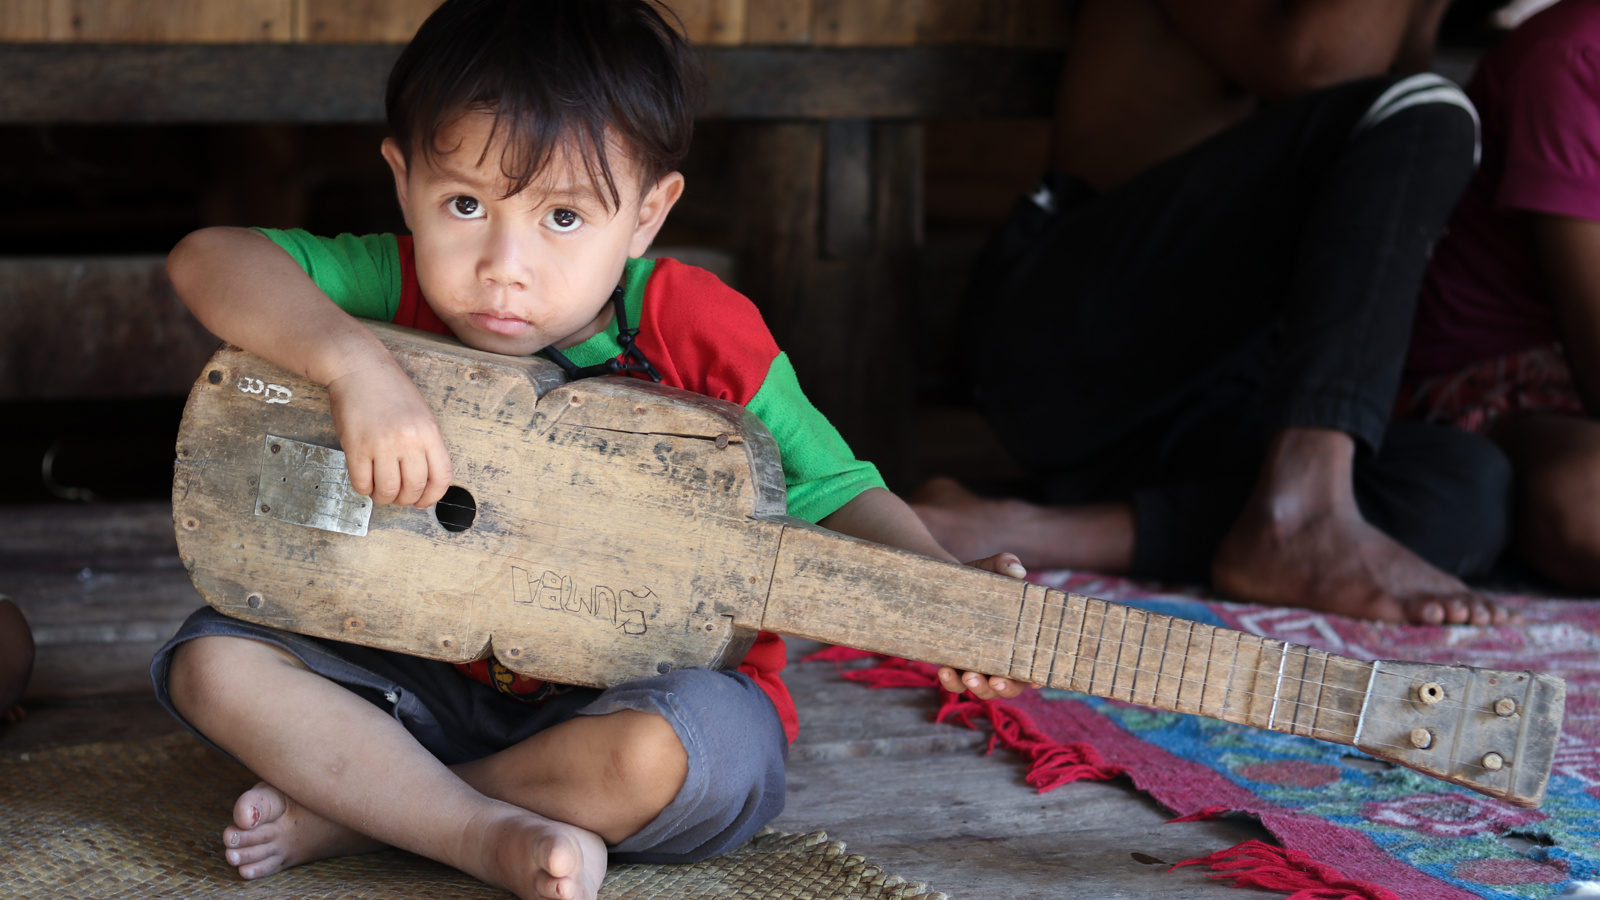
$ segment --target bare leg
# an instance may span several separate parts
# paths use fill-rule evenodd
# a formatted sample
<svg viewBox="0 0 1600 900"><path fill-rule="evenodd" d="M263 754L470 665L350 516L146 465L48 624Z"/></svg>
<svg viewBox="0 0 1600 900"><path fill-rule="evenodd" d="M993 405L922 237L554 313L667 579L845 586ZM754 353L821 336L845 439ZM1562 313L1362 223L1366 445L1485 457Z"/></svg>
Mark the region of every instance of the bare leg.
<svg viewBox="0 0 1600 900"><path fill-rule="evenodd" d="M35 647L30 627L17 605L7 597L0 596L0 723L14 722L22 717L22 708L20 703L31 674L35 655Z"/></svg>
<svg viewBox="0 0 1600 900"><path fill-rule="evenodd" d="M1491 436L1510 456L1518 480L1513 544L1519 555L1537 571L1568 588L1586 591L1600 590L1600 422L1577 417L1550 415L1526 415L1499 420Z"/></svg>
<svg viewBox="0 0 1600 900"><path fill-rule="evenodd" d="M1090 569L1110 574L1126 573L1132 564L1134 538L1132 505L1120 503L1052 507L1036 505L1016 498L981 498L949 478L934 478L919 488L909 502L937 540L960 560L969 561L985 558L1000 552L1014 552L1027 568L1061 568Z"/></svg>
<svg viewBox="0 0 1600 900"><path fill-rule="evenodd" d="M188 642L174 658L172 689L175 702L189 720L266 780L240 797L224 841L228 858L247 879L330 855L360 852L386 844L426 855L524 897L594 898L605 871L605 840L618 840L652 819L680 788L688 763L674 735L669 746L657 740L671 725L643 713L578 719L485 760L452 770L439 763L388 715L345 689L302 668L292 657L267 644L239 638L212 637ZM625 769L647 755L652 764L641 770Z"/></svg>
<svg viewBox="0 0 1600 900"><path fill-rule="evenodd" d="M1273 441L1254 491L1239 519L1224 539L1213 562L1213 584L1219 590L1242 601L1306 607L1360 618L1429 624L1488 624L1506 621L1505 611L1455 578L1440 571L1365 521L1356 506L1352 484L1353 440L1342 432L1323 429L1287 429Z"/></svg>

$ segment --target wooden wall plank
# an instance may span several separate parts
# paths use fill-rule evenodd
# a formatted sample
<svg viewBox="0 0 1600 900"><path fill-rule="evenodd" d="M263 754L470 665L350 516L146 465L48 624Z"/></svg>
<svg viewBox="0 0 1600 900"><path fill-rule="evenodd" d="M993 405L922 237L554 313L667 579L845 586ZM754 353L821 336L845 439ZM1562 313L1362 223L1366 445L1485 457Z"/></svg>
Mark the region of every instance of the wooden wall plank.
<svg viewBox="0 0 1600 900"><path fill-rule="evenodd" d="M915 43L918 23L922 14L923 0L815 0L813 43L818 46L907 46Z"/></svg>
<svg viewBox="0 0 1600 900"><path fill-rule="evenodd" d="M669 0L669 6L682 22L686 36L695 44L711 46L730 46L744 43L747 17L747 0Z"/></svg>
<svg viewBox="0 0 1600 900"><path fill-rule="evenodd" d="M350 122L382 122L382 84L398 50L394 45L312 45L288 44L219 46L135 45L100 47L13 43L0 56L0 119L9 123ZM1051 51L1002 48L871 48L815 50L798 47L709 47L703 55L709 83L702 117L765 120L805 118L885 118L1048 115L1052 107L1061 54Z"/></svg>
<svg viewBox="0 0 1600 900"><path fill-rule="evenodd" d="M1003 38L1007 44L1025 47L1046 47L1059 49L1065 47L1070 21L1070 4L1055 0L1007 0L1011 9L1009 33Z"/></svg>
<svg viewBox="0 0 1600 900"><path fill-rule="evenodd" d="M165 276L162 257L68 257L0 258L0 379L0 400L185 394L220 341L198 324L175 296Z"/></svg>
<svg viewBox="0 0 1600 900"><path fill-rule="evenodd" d="M424 19L439 6L441 0L296 0L295 40L308 42L373 43L407 43Z"/></svg>
<svg viewBox="0 0 1600 900"><path fill-rule="evenodd" d="M38 41L48 38L48 13L50 0L10 0L0 4L0 41Z"/></svg>
<svg viewBox="0 0 1600 900"><path fill-rule="evenodd" d="M1013 0L1004 0L976 3L969 0L921 0L923 8L917 22L916 42L922 44L1003 44L1010 34L1015 5Z"/></svg>
<svg viewBox="0 0 1600 900"><path fill-rule="evenodd" d="M746 12L746 43L753 45L772 44L805 44L811 42L813 35L813 0L750 0Z"/></svg>
<svg viewBox="0 0 1600 900"><path fill-rule="evenodd" d="M49 18L50 40L100 42L279 42L292 40L293 0L232 0L223 4L212 0L170 0L157 4L142 0L52 0Z"/></svg>

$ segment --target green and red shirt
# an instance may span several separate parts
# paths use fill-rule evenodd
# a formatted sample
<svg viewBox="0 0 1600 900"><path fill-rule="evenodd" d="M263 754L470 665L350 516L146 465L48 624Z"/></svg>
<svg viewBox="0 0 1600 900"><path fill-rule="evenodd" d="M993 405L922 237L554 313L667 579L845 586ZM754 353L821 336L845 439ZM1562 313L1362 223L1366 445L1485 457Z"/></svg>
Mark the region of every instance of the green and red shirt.
<svg viewBox="0 0 1600 900"><path fill-rule="evenodd" d="M667 259L629 259L623 272L624 304L628 321L639 325L635 345L660 373L664 384L740 404L760 418L778 444L787 487L788 514L816 523L865 490L885 485L874 465L857 459L837 431L804 395L786 354L779 349L754 304L707 271ZM386 235L318 237L302 231L261 230L295 259L338 306L354 315L442 334L451 334L428 305L417 282L410 236ZM779 675L785 663L785 649L779 636L763 631L739 667L762 687L776 707L791 742L798 732L796 708ZM604 331L562 352L578 367L594 365L622 354L615 318ZM514 693L530 693L541 688L540 682L507 672L489 660L463 667L476 679Z"/></svg>

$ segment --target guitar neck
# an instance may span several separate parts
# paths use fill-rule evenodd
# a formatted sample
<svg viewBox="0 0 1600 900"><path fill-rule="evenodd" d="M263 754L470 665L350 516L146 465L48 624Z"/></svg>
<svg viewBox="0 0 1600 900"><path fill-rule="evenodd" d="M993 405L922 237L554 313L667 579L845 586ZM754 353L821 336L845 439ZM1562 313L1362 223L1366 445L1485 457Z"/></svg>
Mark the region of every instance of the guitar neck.
<svg viewBox="0 0 1600 900"><path fill-rule="evenodd" d="M1137 704L1354 746L1374 755L1521 805L1537 805L1544 791L1562 713L1564 687L1559 678L1463 667L1361 660L1058 590L851 539L797 524L784 528L761 628Z"/></svg>

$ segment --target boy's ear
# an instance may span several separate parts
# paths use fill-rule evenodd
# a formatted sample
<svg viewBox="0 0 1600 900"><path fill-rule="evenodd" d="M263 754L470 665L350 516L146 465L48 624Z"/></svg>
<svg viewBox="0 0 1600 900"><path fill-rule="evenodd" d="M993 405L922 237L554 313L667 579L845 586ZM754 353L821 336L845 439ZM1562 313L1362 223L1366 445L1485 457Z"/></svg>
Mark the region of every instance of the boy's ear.
<svg viewBox="0 0 1600 900"><path fill-rule="evenodd" d="M410 229L408 199L408 168L404 154L396 141L392 138L384 138L381 147L381 152L391 169L394 179L397 198L402 214L405 218L408 229Z"/></svg>
<svg viewBox="0 0 1600 900"><path fill-rule="evenodd" d="M682 174L675 171L667 174L657 181L645 195L640 205L638 219L629 249L630 258L640 257L646 252L665 221L670 211L682 194L685 182Z"/></svg>

